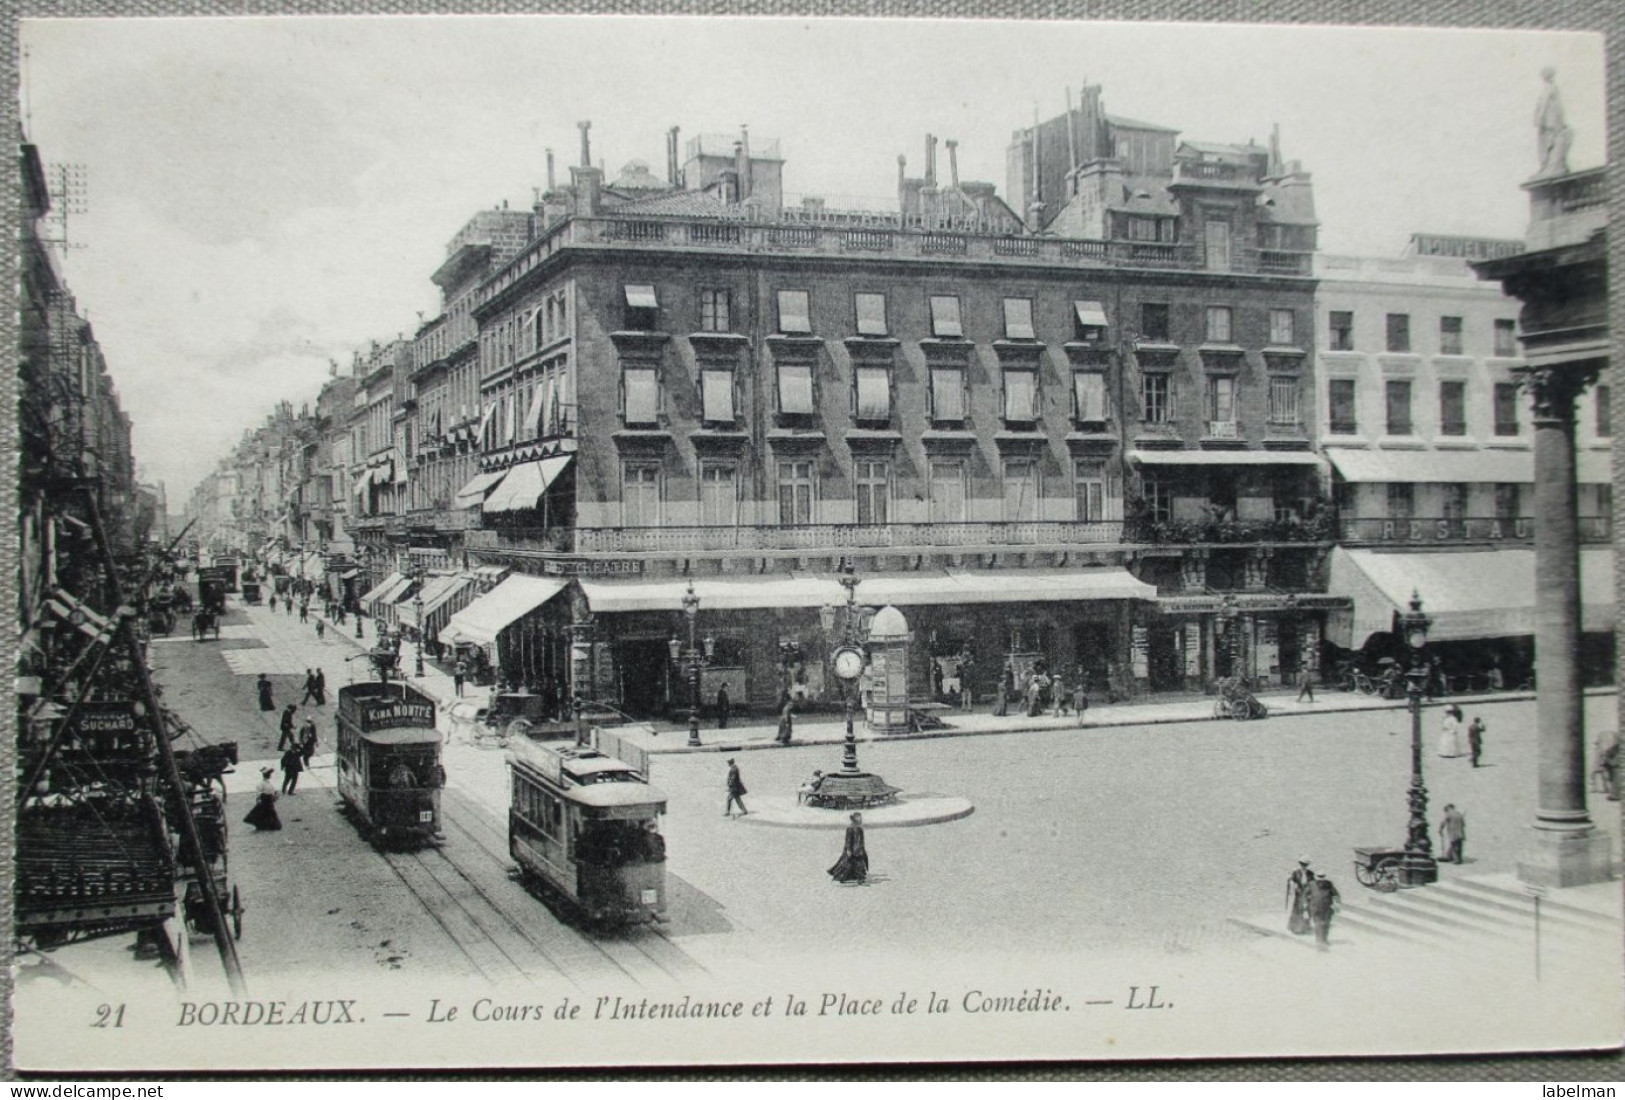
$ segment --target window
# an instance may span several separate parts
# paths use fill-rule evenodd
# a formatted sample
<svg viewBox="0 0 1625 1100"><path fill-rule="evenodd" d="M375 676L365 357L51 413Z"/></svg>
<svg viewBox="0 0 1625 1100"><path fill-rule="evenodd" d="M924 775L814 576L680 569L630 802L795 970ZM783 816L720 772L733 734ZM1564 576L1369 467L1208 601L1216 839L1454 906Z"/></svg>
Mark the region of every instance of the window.
<svg viewBox="0 0 1625 1100"><path fill-rule="evenodd" d="M1518 409L1518 386L1512 383L1496 383L1493 388L1494 434L1498 436L1517 436L1519 432Z"/></svg>
<svg viewBox="0 0 1625 1100"><path fill-rule="evenodd" d="M1441 489L1442 517L1450 521L1460 521L1465 517L1468 491L1467 485L1459 483L1443 483Z"/></svg>
<svg viewBox="0 0 1625 1100"><path fill-rule="evenodd" d="M888 421L891 415L890 390L890 372L888 368L877 366L858 366L855 372L855 419L862 421Z"/></svg>
<svg viewBox="0 0 1625 1100"><path fill-rule="evenodd" d="M1033 422L1039 418L1038 405L1037 374L1035 370L1007 369L1003 371L1004 399L1004 420L1012 422Z"/></svg>
<svg viewBox="0 0 1625 1100"><path fill-rule="evenodd" d="M654 527L660 525L660 470L655 464L629 463L623 468L623 525L629 527Z"/></svg>
<svg viewBox="0 0 1625 1100"><path fill-rule="evenodd" d="M1283 426L1296 427L1300 422L1299 402L1300 386L1297 377L1271 377L1269 385L1269 404L1268 419L1271 424Z"/></svg>
<svg viewBox="0 0 1625 1100"><path fill-rule="evenodd" d="M1414 513L1414 486L1410 483L1392 482L1387 484L1387 514L1389 518L1400 519L1410 519Z"/></svg>
<svg viewBox="0 0 1625 1100"><path fill-rule="evenodd" d="M1003 304L1005 338L1011 340L1035 340L1033 321L1033 303L1031 299L1023 298L1005 298Z"/></svg>
<svg viewBox="0 0 1625 1100"><path fill-rule="evenodd" d="M624 389L624 421L628 426L637 425L651 426L658 423L659 399L658 370L646 367L628 367L623 371Z"/></svg>
<svg viewBox="0 0 1625 1100"><path fill-rule="evenodd" d="M813 397L812 368L810 364L787 364L778 365L779 412L789 415L811 415L815 412Z"/></svg>
<svg viewBox="0 0 1625 1100"><path fill-rule="evenodd" d="M1206 308L1206 340L1211 343L1229 343L1233 340L1232 325L1232 309L1227 306L1211 306Z"/></svg>
<svg viewBox="0 0 1625 1100"><path fill-rule="evenodd" d="M812 332L810 318L809 292L800 290L785 290L777 292L778 332L785 334L808 334Z"/></svg>
<svg viewBox="0 0 1625 1100"><path fill-rule="evenodd" d="M1439 390L1440 418L1440 434L1444 436L1464 436L1466 432L1466 414L1465 381L1442 381Z"/></svg>
<svg viewBox="0 0 1625 1100"><path fill-rule="evenodd" d="M966 500L964 465L958 461L932 461L930 471L930 522L963 522L965 518Z"/></svg>
<svg viewBox="0 0 1625 1100"><path fill-rule="evenodd" d="M886 312L886 296L881 293L860 293L855 295L855 302L858 334L862 336L885 337L888 332Z"/></svg>
<svg viewBox="0 0 1625 1100"><path fill-rule="evenodd" d="M731 332L731 290L724 288L702 288L700 292L701 318L701 330L708 332Z"/></svg>
<svg viewBox="0 0 1625 1100"><path fill-rule="evenodd" d="M1354 379L1331 379L1328 384L1329 430L1331 434L1353 434L1357 433L1356 402L1356 383Z"/></svg>
<svg viewBox="0 0 1625 1100"><path fill-rule="evenodd" d="M1391 352L1407 352L1411 351L1410 330L1410 318L1408 314L1391 313L1386 315L1386 351Z"/></svg>
<svg viewBox="0 0 1625 1100"><path fill-rule="evenodd" d="M779 520L782 525L806 525L812 522L814 486L813 481L813 464L811 460L782 461L778 465Z"/></svg>
<svg viewBox="0 0 1625 1100"><path fill-rule="evenodd" d="M1128 231L1129 239L1137 241L1156 241L1158 237L1158 230L1157 219L1149 217L1137 216L1130 216L1128 220Z"/></svg>
<svg viewBox="0 0 1625 1100"><path fill-rule="evenodd" d="M1462 318L1458 316L1440 316L1440 340L1439 347L1441 355L1463 355L1463 325Z"/></svg>
<svg viewBox="0 0 1625 1100"><path fill-rule="evenodd" d="M1083 423L1097 423L1107 421L1105 374L1098 371L1076 371L1074 375L1074 416L1077 421Z"/></svg>
<svg viewBox="0 0 1625 1100"><path fill-rule="evenodd" d="M1269 321L1270 329L1269 340L1272 345L1279 346L1291 346L1294 342L1294 312L1289 309L1270 309L1269 314Z"/></svg>
<svg viewBox="0 0 1625 1100"><path fill-rule="evenodd" d="M652 330L656 327L659 308L654 286L649 285L625 285L624 290L626 305L624 321L628 329L640 331Z"/></svg>
<svg viewBox="0 0 1625 1100"><path fill-rule="evenodd" d="M930 307L933 335L937 337L963 337L958 296L931 296Z"/></svg>
<svg viewBox="0 0 1625 1100"><path fill-rule="evenodd" d="M1038 468L1036 461L1030 458L1006 458L1003 463L1003 486L1004 500L1003 517L1006 522L1031 522L1037 518Z"/></svg>
<svg viewBox="0 0 1625 1100"><path fill-rule="evenodd" d="M889 483L889 462L882 460L859 459L855 465L855 477L857 496L857 523L861 525L880 525L888 522Z"/></svg>
<svg viewBox="0 0 1625 1100"><path fill-rule="evenodd" d="M1354 351L1354 315L1352 311L1331 311L1329 315L1330 350L1345 351Z"/></svg>
<svg viewBox="0 0 1625 1100"><path fill-rule="evenodd" d="M1141 336L1147 341L1166 342L1170 340L1170 306L1165 303L1142 303L1141 308Z"/></svg>
<svg viewBox="0 0 1625 1100"><path fill-rule="evenodd" d="M1595 405L1595 435L1601 438L1611 437L1611 385L1599 385L1595 388L1593 397Z"/></svg>
<svg viewBox="0 0 1625 1100"><path fill-rule="evenodd" d="M1301 518L1303 500L1295 494L1293 487L1288 485L1276 485L1272 493L1272 512L1274 520L1278 523L1291 523Z"/></svg>
<svg viewBox="0 0 1625 1100"><path fill-rule="evenodd" d="M700 502L700 523L707 526L733 526L737 521L737 465L732 462L708 462L701 463Z"/></svg>
<svg viewBox="0 0 1625 1100"><path fill-rule="evenodd" d="M1495 483L1495 516L1499 521L1514 521L1521 516L1522 485L1516 483Z"/></svg>
<svg viewBox="0 0 1625 1100"><path fill-rule="evenodd" d="M1075 468L1076 519L1080 522L1099 522L1105 520L1105 476L1103 463L1091 462L1078 462Z"/></svg>
<svg viewBox="0 0 1625 1100"><path fill-rule="evenodd" d="M702 420L709 423L730 424L735 422L734 373L729 369L703 369L701 373L702 385Z"/></svg>
<svg viewBox="0 0 1625 1100"><path fill-rule="evenodd" d="M1234 376L1220 375L1208 378L1208 404L1209 420L1218 423L1233 423L1235 419L1235 404L1236 382Z"/></svg>
<svg viewBox="0 0 1625 1100"><path fill-rule="evenodd" d="M962 422L966 417L964 370L959 366L945 367L931 367L930 373L932 406L932 420L942 422Z"/></svg>
<svg viewBox="0 0 1625 1100"><path fill-rule="evenodd" d="M1141 374L1142 417L1146 423L1161 424L1170 422L1170 376L1164 372Z"/></svg>
<svg viewBox="0 0 1625 1100"><path fill-rule="evenodd" d="M1493 336L1493 356L1504 358L1515 358L1518 354L1516 334L1516 321L1512 319L1496 319L1494 323Z"/></svg>
<svg viewBox="0 0 1625 1100"><path fill-rule="evenodd" d="M1385 383L1386 415L1386 431L1388 435L1405 436L1413 434L1413 425L1411 415L1411 382L1407 380L1390 380Z"/></svg>
<svg viewBox="0 0 1625 1100"><path fill-rule="evenodd" d="M1172 517L1172 486L1155 475L1145 475L1142 479L1142 490L1148 518L1154 522L1169 522Z"/></svg>
<svg viewBox="0 0 1625 1100"><path fill-rule="evenodd" d="M1096 301L1075 301L1073 305L1075 324L1075 340L1087 343L1100 343L1105 340L1107 327L1106 317L1102 304Z"/></svg>

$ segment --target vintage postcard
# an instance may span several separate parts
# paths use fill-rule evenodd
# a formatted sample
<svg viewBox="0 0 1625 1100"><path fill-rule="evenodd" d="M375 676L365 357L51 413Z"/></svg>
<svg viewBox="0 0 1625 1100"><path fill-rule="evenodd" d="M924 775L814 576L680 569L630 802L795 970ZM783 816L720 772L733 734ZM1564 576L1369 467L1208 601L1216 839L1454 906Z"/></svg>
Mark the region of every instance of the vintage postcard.
<svg viewBox="0 0 1625 1100"><path fill-rule="evenodd" d="M1589 33L1239 25L610 17L28 19L21 23L20 528L14 1040L20 1070L294 1070L1112 1059L1599 1050L1621 1043L1621 854L1608 357L1603 36Z"/></svg>

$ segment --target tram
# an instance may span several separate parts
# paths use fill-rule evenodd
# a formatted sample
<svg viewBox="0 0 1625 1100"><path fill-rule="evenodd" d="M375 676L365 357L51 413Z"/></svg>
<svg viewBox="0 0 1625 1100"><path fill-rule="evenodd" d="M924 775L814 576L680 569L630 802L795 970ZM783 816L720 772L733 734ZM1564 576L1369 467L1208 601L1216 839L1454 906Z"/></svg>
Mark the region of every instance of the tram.
<svg viewBox="0 0 1625 1100"><path fill-rule="evenodd" d="M338 788L345 810L365 837L378 847L425 844L438 834L440 823L440 793L445 781L441 760L441 736L435 728L435 700L407 684L372 681L342 686L338 689L337 744Z"/></svg>
<svg viewBox="0 0 1625 1100"><path fill-rule="evenodd" d="M666 907L665 842L658 830L658 818L666 809L666 798L628 764L592 749L565 742L550 744L516 740L506 757L513 776L509 821L510 851L527 886L591 924L612 926L656 921Z"/></svg>

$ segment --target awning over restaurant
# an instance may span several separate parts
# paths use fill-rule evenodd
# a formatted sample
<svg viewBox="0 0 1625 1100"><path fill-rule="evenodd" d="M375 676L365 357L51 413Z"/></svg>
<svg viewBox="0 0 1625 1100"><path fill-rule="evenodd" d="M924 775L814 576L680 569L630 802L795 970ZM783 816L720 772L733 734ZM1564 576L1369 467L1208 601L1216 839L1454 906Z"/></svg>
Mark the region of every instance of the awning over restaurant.
<svg viewBox="0 0 1625 1100"><path fill-rule="evenodd" d="M1120 568L1082 570L1028 570L1005 572L953 572L937 570L916 573L862 576L855 597L864 606L1076 601L1087 599L1148 599L1156 597L1155 586L1144 584ZM693 583L702 610L739 610L777 608L810 608L845 604L845 591L832 575L798 575L739 578L706 578ZM688 586L687 581L583 580L580 584L594 613L645 611L680 611Z"/></svg>
<svg viewBox="0 0 1625 1100"><path fill-rule="evenodd" d="M1190 466L1283 465L1324 466L1324 459L1308 451L1263 451L1239 450L1132 450L1128 452L1128 459L1147 465Z"/></svg>
<svg viewBox="0 0 1625 1100"><path fill-rule="evenodd" d="M432 576L425 585L421 595L423 615L427 617L435 612L460 591L473 583L475 578L465 573L452 573L447 575Z"/></svg>
<svg viewBox="0 0 1625 1100"><path fill-rule="evenodd" d="M470 642L482 645L493 645L498 634L519 619L540 607L566 588L568 581L517 574L511 576L455 614L439 635L439 640L446 644Z"/></svg>
<svg viewBox="0 0 1625 1100"><path fill-rule="evenodd" d="M485 500L482 510L486 514L533 509L552 482L572 460L573 456L563 455L517 465L509 469L501 483Z"/></svg>
<svg viewBox="0 0 1625 1100"><path fill-rule="evenodd" d="M368 605L380 600L384 600L389 598L402 587L409 583L408 578L398 572L392 572L378 585L363 595L360 602L364 605Z"/></svg>
<svg viewBox="0 0 1625 1100"><path fill-rule="evenodd" d="M1343 479L1350 482L1401 483L1533 483L1533 455L1529 451L1481 450L1398 451L1327 447L1326 456ZM1611 481L1611 452L1584 450L1577 453L1577 481L1584 483L1606 483Z"/></svg>
<svg viewBox="0 0 1625 1100"><path fill-rule="evenodd" d="M487 493L501 481L507 471L476 473L455 495L455 506L460 507L469 507L480 504Z"/></svg>
<svg viewBox="0 0 1625 1100"><path fill-rule="evenodd" d="M1352 612L1334 612L1328 620L1328 638L1346 648L1361 648L1372 634L1390 631L1393 611L1406 609L1413 591L1422 597L1424 612L1434 620L1428 635L1430 642L1533 634L1536 628L1534 550L1498 550L1465 552L1389 553L1338 547L1331 553L1328 592L1352 598ZM1581 551L1582 628L1591 631L1611 630L1614 622L1612 550Z"/></svg>

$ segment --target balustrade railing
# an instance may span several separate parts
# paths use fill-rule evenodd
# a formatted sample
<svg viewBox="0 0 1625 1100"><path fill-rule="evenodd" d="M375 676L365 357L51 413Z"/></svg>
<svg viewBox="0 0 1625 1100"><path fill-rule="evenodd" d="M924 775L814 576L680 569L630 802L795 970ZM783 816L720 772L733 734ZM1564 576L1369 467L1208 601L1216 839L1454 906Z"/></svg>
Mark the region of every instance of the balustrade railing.
<svg viewBox="0 0 1625 1100"><path fill-rule="evenodd" d="M467 531L464 542L471 549L497 550L501 549L577 553L761 550L902 549L945 547L1110 545L1122 540L1121 522L1032 521L1004 523L961 523L860 525L832 524L789 526L711 526L623 528L509 528Z"/></svg>

